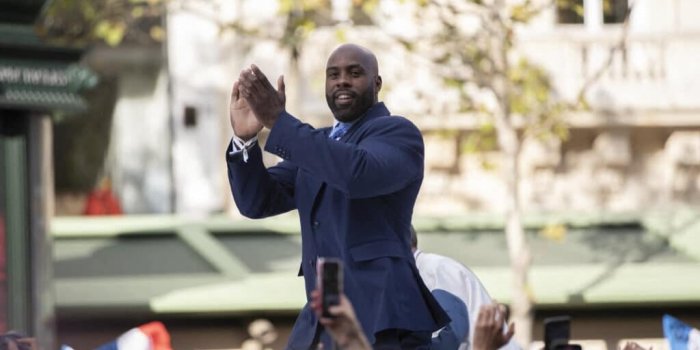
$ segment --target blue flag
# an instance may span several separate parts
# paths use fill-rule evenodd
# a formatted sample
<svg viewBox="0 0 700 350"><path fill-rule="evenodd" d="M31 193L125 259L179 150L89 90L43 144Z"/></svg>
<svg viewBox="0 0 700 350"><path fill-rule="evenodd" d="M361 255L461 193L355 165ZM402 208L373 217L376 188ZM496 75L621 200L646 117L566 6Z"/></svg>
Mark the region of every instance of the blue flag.
<svg viewBox="0 0 700 350"><path fill-rule="evenodd" d="M674 317L667 314L664 315L662 320L664 335L670 344L671 350L700 350L700 331L688 325Z"/></svg>

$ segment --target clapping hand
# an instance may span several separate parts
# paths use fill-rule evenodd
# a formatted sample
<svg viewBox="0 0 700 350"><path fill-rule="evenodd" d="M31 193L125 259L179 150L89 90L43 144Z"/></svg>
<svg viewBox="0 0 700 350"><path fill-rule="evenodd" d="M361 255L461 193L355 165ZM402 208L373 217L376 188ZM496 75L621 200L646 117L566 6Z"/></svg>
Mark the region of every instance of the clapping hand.
<svg viewBox="0 0 700 350"><path fill-rule="evenodd" d="M267 78L257 66L251 64L251 67L243 70L239 77L239 90L241 95L245 100L254 114L258 121L268 128L272 128L278 117L285 109L286 98L284 81L283 76L279 77L277 83L277 90L273 87Z"/></svg>
<svg viewBox="0 0 700 350"><path fill-rule="evenodd" d="M240 95L240 82L237 80L234 84L231 94L230 111L230 121L235 135L240 138L246 141L252 138L263 128L263 124L256 118L247 101Z"/></svg>

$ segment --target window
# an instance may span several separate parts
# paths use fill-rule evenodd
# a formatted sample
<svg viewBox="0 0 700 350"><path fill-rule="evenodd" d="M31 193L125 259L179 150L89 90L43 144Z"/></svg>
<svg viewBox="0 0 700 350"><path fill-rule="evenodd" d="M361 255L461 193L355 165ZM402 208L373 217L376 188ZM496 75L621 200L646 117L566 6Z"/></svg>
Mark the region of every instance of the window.
<svg viewBox="0 0 700 350"><path fill-rule="evenodd" d="M604 0L603 5L604 23L607 24L623 23L625 19L628 9L628 0Z"/></svg>
<svg viewBox="0 0 700 350"><path fill-rule="evenodd" d="M566 0L564 1L557 1L557 13L558 23L563 24L584 24L584 4L583 0Z"/></svg>
<svg viewBox="0 0 700 350"><path fill-rule="evenodd" d="M562 24L589 24L593 25L600 24L615 24L624 22L628 9L628 0L556 0L557 23Z"/></svg>

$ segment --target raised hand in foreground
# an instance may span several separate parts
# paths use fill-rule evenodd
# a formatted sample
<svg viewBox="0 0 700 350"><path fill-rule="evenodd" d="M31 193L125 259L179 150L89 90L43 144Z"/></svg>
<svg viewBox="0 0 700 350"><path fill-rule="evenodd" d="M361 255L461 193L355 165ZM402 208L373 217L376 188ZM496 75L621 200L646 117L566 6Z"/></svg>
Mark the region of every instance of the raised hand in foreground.
<svg viewBox="0 0 700 350"><path fill-rule="evenodd" d="M512 322L504 333L505 311L505 306L495 303L492 304L484 305L480 309L474 331L473 346L473 350L494 350L498 349L504 345L510 340L514 333L514 325Z"/></svg>
<svg viewBox="0 0 700 350"><path fill-rule="evenodd" d="M339 305L329 307L329 313L334 316L332 318L322 317L322 307L320 291L317 289L311 292L311 306L319 320L333 339L342 350L368 350L372 349L357 319L353 308L350 302L344 294L341 294Z"/></svg>

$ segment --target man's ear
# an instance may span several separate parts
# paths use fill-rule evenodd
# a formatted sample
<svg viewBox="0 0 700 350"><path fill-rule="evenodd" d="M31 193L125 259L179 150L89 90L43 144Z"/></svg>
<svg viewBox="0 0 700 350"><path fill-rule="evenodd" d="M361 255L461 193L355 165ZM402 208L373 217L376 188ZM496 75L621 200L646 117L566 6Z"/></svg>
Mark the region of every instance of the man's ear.
<svg viewBox="0 0 700 350"><path fill-rule="evenodd" d="M375 79L376 93L380 93L378 92L381 90L382 84L382 80L381 76L377 75L377 77Z"/></svg>

